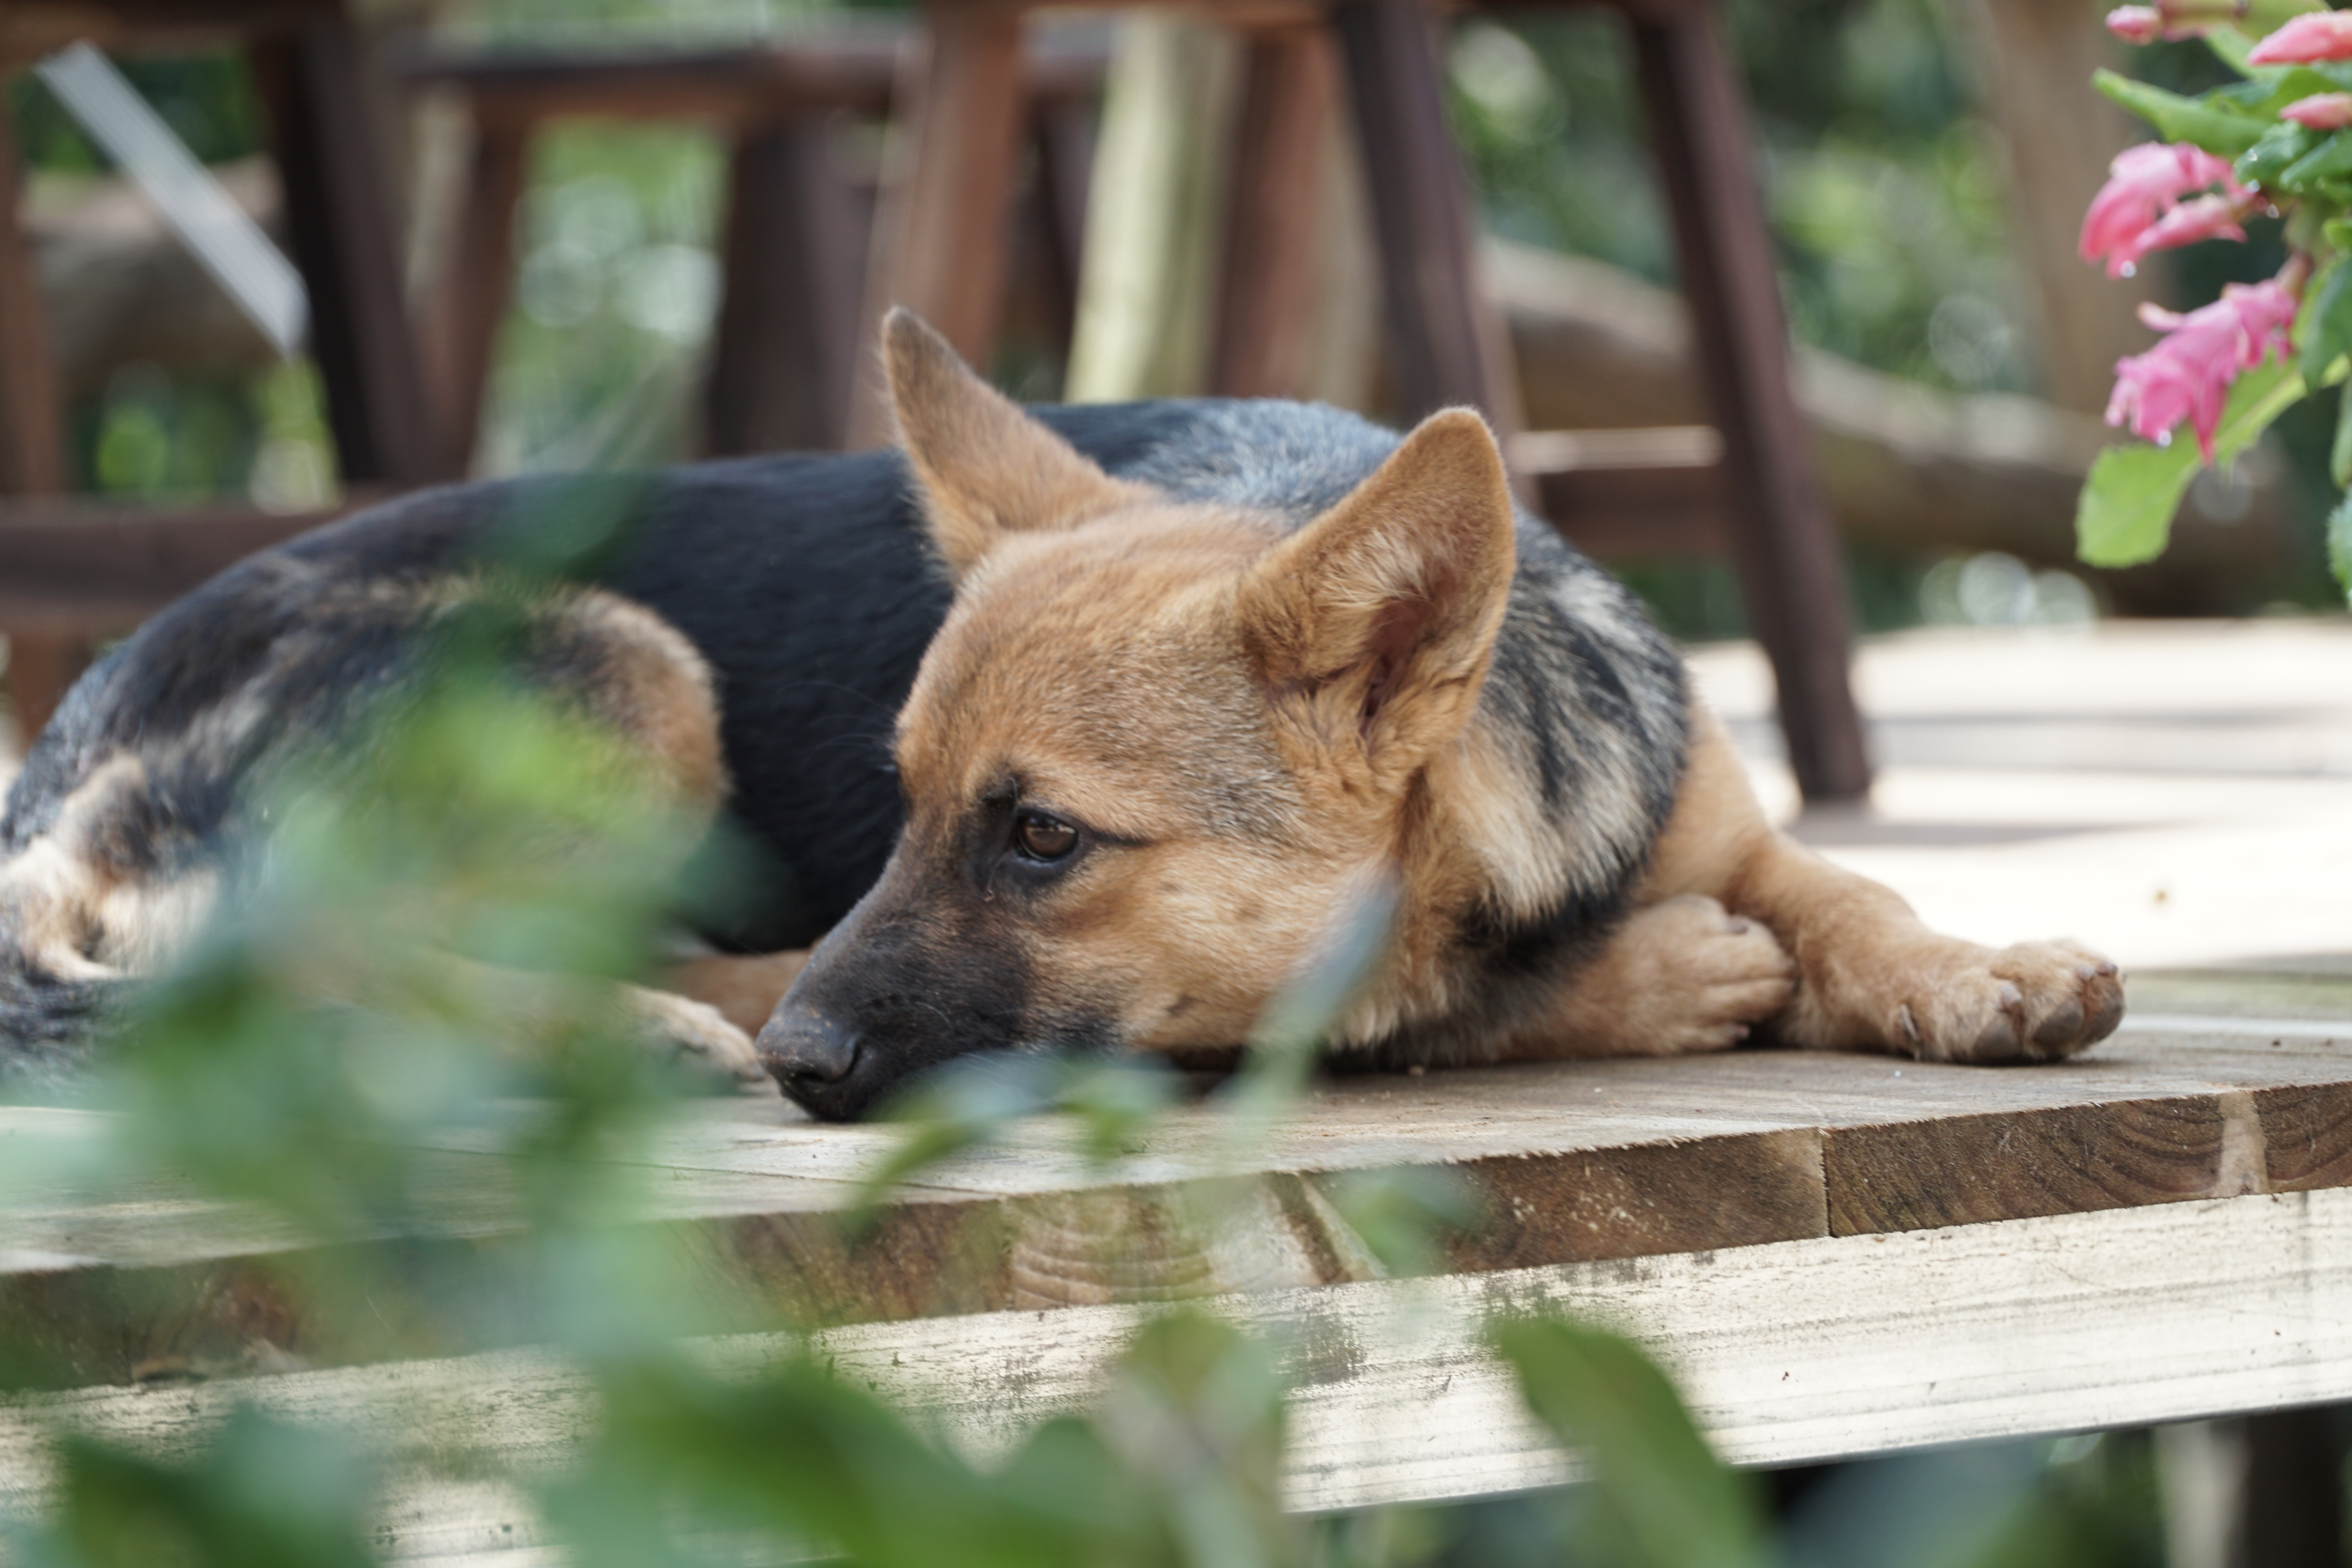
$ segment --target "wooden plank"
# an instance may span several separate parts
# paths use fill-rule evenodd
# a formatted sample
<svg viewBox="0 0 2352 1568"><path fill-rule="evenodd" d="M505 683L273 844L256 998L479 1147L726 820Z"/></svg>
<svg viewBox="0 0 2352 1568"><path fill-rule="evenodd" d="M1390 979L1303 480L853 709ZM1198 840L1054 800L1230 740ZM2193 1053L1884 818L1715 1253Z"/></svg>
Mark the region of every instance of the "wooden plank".
<svg viewBox="0 0 2352 1568"><path fill-rule="evenodd" d="M279 515L232 504L166 510L97 504L0 507L0 625L66 636L119 634L244 556L283 542L375 499L363 491L350 497L344 509Z"/></svg>
<svg viewBox="0 0 2352 1568"><path fill-rule="evenodd" d="M846 436L860 273L864 259L847 189L832 159L828 121L822 116L803 115L762 124L740 133L733 148L725 245L725 291L713 338L713 363L706 387L705 445L709 455L725 457L775 450L838 448Z"/></svg>
<svg viewBox="0 0 2352 1568"><path fill-rule="evenodd" d="M1448 1268L1464 1275L1582 1260L1650 1258L1692 1251L2319 1188L2352 1180L2352 1021L2303 1037L2261 1019L2218 1022L2202 1033L2126 1033L2082 1061L2013 1071L1772 1050L1684 1059L1542 1064L1329 1082L1256 1153L1249 1218L1204 1234L1192 1225L1200 1178L1230 1169L1218 1118L1204 1107L1176 1114L1139 1152L1107 1169L1084 1158L1059 1121L1027 1122L907 1184L865 1237L847 1240L831 1219L898 1142L896 1129L814 1125L772 1097L695 1105L635 1159L654 1177L632 1222L656 1227L685 1274L761 1324L871 1321L1370 1279L1369 1252L1331 1204L1331 1180L1346 1173L1403 1166L1450 1168L1484 1200L1486 1221L1446 1242ZM125 1197L19 1192L2 1211L17 1261L0 1260L0 1319L37 1325L52 1384L127 1378L144 1363L183 1356L235 1368L265 1346L321 1364L496 1344L519 1293L509 1173L489 1136L447 1134L426 1159L425 1221L442 1241L407 1241L363 1313L321 1285L320 1259L364 1260L379 1244L364 1237L322 1249L260 1214L204 1202L168 1184ZM89 1112L0 1110L0 1130L16 1138L89 1136Z"/></svg>
<svg viewBox="0 0 2352 1568"><path fill-rule="evenodd" d="M1314 294L1321 269L1321 205L1316 198L1329 145L1329 121L1337 107L1336 68L1326 30L1318 27L1264 31L1248 38L1240 110L1232 146L1223 251L1211 360L1210 390L1216 395L1244 397L1302 396L1315 321Z"/></svg>
<svg viewBox="0 0 2352 1568"><path fill-rule="evenodd" d="M1717 427L1724 440L1726 480L1733 499L1733 552L1751 625L1772 659L1791 764L1807 800L1853 799L1866 794L1871 777L1859 718L1848 684L1846 611L1836 536L1813 477L1806 432L1790 389L1786 334L1770 243L1754 186L1753 138L1720 47L1711 6L1694 1L1633 21L1643 92L1676 234L1678 265Z"/></svg>
<svg viewBox="0 0 2352 1568"><path fill-rule="evenodd" d="M435 302L433 321L434 376L457 468L468 468L479 437L479 425L497 341L510 297L516 267L515 226L524 185L531 121L478 104L473 116L471 147L449 253Z"/></svg>
<svg viewBox="0 0 2352 1568"><path fill-rule="evenodd" d="M319 367L344 480L358 483L420 484L454 476L453 445L427 408L416 341L411 331L400 263L404 250L363 58L365 45L353 23L336 16L265 39L251 51L256 86L268 111L272 150L285 191L288 236L309 292L310 348Z"/></svg>
<svg viewBox="0 0 2352 1568"><path fill-rule="evenodd" d="M452 87L508 114L532 119L563 116L610 118L754 121L837 110L873 114L887 111L908 36L898 27L857 27L792 43L715 49L564 51L517 48L464 55L437 50L411 53L394 67L401 78L414 84Z"/></svg>
<svg viewBox="0 0 2352 1568"><path fill-rule="evenodd" d="M1021 11L1013 4L939 0L926 10L927 47L900 94L899 141L886 168L856 342L871 344L889 307L902 305L923 316L971 363L985 371L995 345L1007 261L1005 222L1026 97L1021 72ZM888 434L887 410L883 407L878 355L860 353L850 410L850 446L860 448L883 445Z"/></svg>
<svg viewBox="0 0 2352 1568"><path fill-rule="evenodd" d="M1315 1510L1488 1495L1570 1479L1577 1463L1535 1427L1484 1337L1496 1318L1560 1311L1631 1331L1666 1363L1720 1453L1741 1465L1786 1465L1938 1444L2168 1421L2352 1398L2352 1193L2336 1192L2045 1217L1885 1237L1817 1239L1675 1256L1642 1264L1582 1263L1479 1276L1276 1290L1211 1303L1273 1342L1294 1385L1285 1468L1290 1505ZM490 1456L527 1476L551 1472L594 1419L594 1404L576 1372L544 1352L520 1351L438 1362L262 1376L196 1386L17 1396L0 1408L0 1517L36 1518L51 1492L43 1434L57 1427L92 1433L168 1457L187 1455L241 1402L297 1422L357 1426L394 1467L383 1545L394 1561L533 1548L550 1539L521 1498L447 1456ZM1044 1419L1084 1408L1148 1308L1094 1306L841 1328L814 1334L807 1346L847 1376L901 1402L958 1449L978 1459L1003 1454ZM716 1370L744 1376L802 1351L796 1336L762 1335L699 1342L696 1352Z"/></svg>
<svg viewBox="0 0 2352 1568"><path fill-rule="evenodd" d="M1431 14L1418 0L1340 0L1331 9L1365 167L1387 307L1396 416L1408 424L1449 405L1478 406L1506 439L1522 426L1516 383L1498 317L1480 283L1464 177L1447 123Z"/></svg>
<svg viewBox="0 0 2352 1568"><path fill-rule="evenodd" d="M56 370L48 343L47 318L32 250L20 220L24 196L13 119L5 98L0 98L0 494L41 495L58 492L66 487L63 426ZM6 85L5 73L0 71L0 88Z"/></svg>

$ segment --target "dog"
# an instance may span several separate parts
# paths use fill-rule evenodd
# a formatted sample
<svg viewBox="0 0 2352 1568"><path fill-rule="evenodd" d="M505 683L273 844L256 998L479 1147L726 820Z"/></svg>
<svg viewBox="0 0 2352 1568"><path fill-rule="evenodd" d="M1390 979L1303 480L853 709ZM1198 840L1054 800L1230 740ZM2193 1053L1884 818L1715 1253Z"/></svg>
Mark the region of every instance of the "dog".
<svg viewBox="0 0 2352 1568"><path fill-rule="evenodd" d="M694 465L646 479L618 525L537 612L520 678L596 718L649 759L674 805L730 825L761 858L756 894L699 933L724 952L815 948L752 1038L706 1003L658 991L628 994L650 1037L737 1078L764 1073L821 1119L864 1116L922 1071L969 1052L1047 1047L1187 1053L1232 1049L1368 878L1391 881L1398 909L1382 963L1330 1031L1333 1059L1384 1067L1723 1049L1746 1038L1969 1062L2061 1058L2112 1033L2124 1009L2116 966L2071 942L1990 950L1928 932L1893 892L1821 861L1763 818L1722 729L1693 702L1677 655L1623 588L1514 504L1492 434L1466 410L1436 415L1402 437L1328 407L1209 400L1024 410L986 386L919 320L894 312L884 348L903 452ZM163 966L219 899L235 848L266 834L256 791L296 742L351 744L356 692L397 681L419 639L467 602L515 518L578 509L578 490L542 481L457 487L382 507L247 561L161 614L82 679L32 750L0 820L0 1047L18 1078L72 1071L135 977Z"/></svg>

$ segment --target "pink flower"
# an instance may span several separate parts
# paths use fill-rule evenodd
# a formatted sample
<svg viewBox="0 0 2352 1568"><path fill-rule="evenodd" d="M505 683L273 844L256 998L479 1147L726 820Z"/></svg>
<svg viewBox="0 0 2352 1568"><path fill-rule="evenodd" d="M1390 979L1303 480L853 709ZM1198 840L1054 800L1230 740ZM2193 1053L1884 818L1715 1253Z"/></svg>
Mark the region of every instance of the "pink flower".
<svg viewBox="0 0 2352 1568"><path fill-rule="evenodd" d="M2126 149L2111 163L2111 178L2092 201L2084 223L2078 250L2084 260L2105 258L2109 277L2126 276L2146 252L2224 233L2240 239L2232 210L2218 219L2211 207L2192 203L2200 216L2166 228L2185 195L2219 184L2226 207L2232 209L2252 200L2252 193L2238 183L2226 161L2186 142L2174 144L2145 143Z"/></svg>
<svg viewBox="0 0 2352 1568"><path fill-rule="evenodd" d="M2227 390L2243 370L2258 365L2273 352L2283 358L2291 353L2290 330L2299 305L2294 296L2274 279L2253 285L2225 285L2221 300L2181 316L2144 303L2139 311L2144 322L2168 334L2151 351L2116 363L2117 382L2105 416L2110 426L2126 426L2143 438L2164 445L2183 418L2191 422L2203 460L2210 465Z"/></svg>
<svg viewBox="0 0 2352 1568"><path fill-rule="evenodd" d="M2259 42L2247 57L2250 63L2260 66L2321 62L2352 58L2352 12L2325 11L2297 15Z"/></svg>
<svg viewBox="0 0 2352 1568"><path fill-rule="evenodd" d="M2279 110L2280 116L2315 131L2336 131L2352 124L2352 92L2338 91L2313 95L2292 102Z"/></svg>
<svg viewBox="0 0 2352 1568"><path fill-rule="evenodd" d="M2128 5L2108 12L2105 22L2111 34L2126 42L2144 45L2161 39L2173 40L2201 37L2218 26L2235 21L2243 12L2242 0L2160 0L2154 5Z"/></svg>

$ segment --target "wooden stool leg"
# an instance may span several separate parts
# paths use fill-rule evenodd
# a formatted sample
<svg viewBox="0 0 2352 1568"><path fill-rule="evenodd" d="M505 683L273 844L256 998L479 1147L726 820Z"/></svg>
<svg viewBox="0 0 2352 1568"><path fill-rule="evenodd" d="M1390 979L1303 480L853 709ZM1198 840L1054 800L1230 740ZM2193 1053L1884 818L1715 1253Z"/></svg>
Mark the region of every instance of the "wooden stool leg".
<svg viewBox="0 0 2352 1568"><path fill-rule="evenodd" d="M706 394L705 447L712 456L839 447L845 440L859 285L847 195L833 163L827 123L822 117L803 117L747 129L734 150L725 248L725 295L715 331L715 353Z"/></svg>
<svg viewBox="0 0 2352 1568"><path fill-rule="evenodd" d="M904 163L887 173L870 260L856 363L860 374L850 413L852 447L880 446L889 435L874 341L880 319L894 303L919 312L972 365L985 373L999 325L1004 284L1008 198L1022 131L1024 94L1019 10L1010 6L946 4L928 12L927 51L911 88L898 97L905 121Z"/></svg>
<svg viewBox="0 0 2352 1568"><path fill-rule="evenodd" d="M1250 38L1235 142L1211 374L1212 393L1241 397L1297 396L1303 391L1321 237L1318 193L1327 145L1327 123L1337 104L1337 83L1328 38L1319 29L1286 28L1260 32Z"/></svg>
<svg viewBox="0 0 2352 1568"><path fill-rule="evenodd" d="M65 489L63 428L56 369L49 348L46 312L30 247L19 222L21 197L18 152L5 97L0 97L0 494L50 494Z"/></svg>
<svg viewBox="0 0 2352 1568"><path fill-rule="evenodd" d="M1773 664L1790 763L1806 800L1861 797L1871 784L1861 725L1847 679L1849 635L1836 536L1814 478L1809 436L1790 394L1784 324L1769 241L1754 186L1753 148L1737 88L1717 42L1710 8L1695 2L1664 17L1644 14L1633 21L1643 94L1676 232L1680 274L1723 447L1735 558L1751 625Z"/></svg>
<svg viewBox="0 0 2352 1568"><path fill-rule="evenodd" d="M95 658L96 640L84 635L17 631L9 633L5 685L9 709L22 742L28 746L47 722L69 689Z"/></svg>
<svg viewBox="0 0 2352 1568"><path fill-rule="evenodd" d="M428 416L418 354L406 310L395 208L366 89L362 39L350 21L338 17L306 23L253 50L256 82L267 108L294 257L308 286L310 335L345 481L418 484L446 477L455 468L445 454L450 445Z"/></svg>
<svg viewBox="0 0 2352 1568"><path fill-rule="evenodd" d="M66 489L61 413L56 374L47 342L47 319L29 247L18 221L21 199L18 154L5 100L0 98L0 495L51 495ZM29 744L90 658L91 647L86 637L17 630L10 633L5 691L22 742Z"/></svg>
<svg viewBox="0 0 2352 1568"><path fill-rule="evenodd" d="M525 183L530 122L482 115L478 109L471 153L450 256L435 306L436 388L454 468L461 473L471 467L497 341L511 296L515 264L515 224Z"/></svg>
<svg viewBox="0 0 2352 1568"><path fill-rule="evenodd" d="M1088 199L1095 149L1095 108L1090 102L1079 98L1053 98L1036 103L1032 121L1037 160L1037 207L1043 220L1045 256L1051 270L1049 292L1055 317L1050 324L1065 359L1074 342Z"/></svg>
<svg viewBox="0 0 2352 1568"><path fill-rule="evenodd" d="M1432 16L1421 0L1340 0L1330 11L1349 82L1382 268L1399 417L1410 421L1454 404L1478 406L1507 438L1522 422L1506 342L1478 279L1466 186L1445 117Z"/></svg>

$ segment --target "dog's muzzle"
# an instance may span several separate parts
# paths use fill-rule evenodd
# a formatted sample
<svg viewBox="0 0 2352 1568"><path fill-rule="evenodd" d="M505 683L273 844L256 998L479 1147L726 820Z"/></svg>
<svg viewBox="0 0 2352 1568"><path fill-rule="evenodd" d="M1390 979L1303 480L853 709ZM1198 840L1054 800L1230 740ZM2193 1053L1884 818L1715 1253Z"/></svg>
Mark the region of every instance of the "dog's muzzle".
<svg viewBox="0 0 2352 1568"><path fill-rule="evenodd" d="M862 1034L814 1009L789 1005L779 1008L761 1029L755 1042L757 1056L787 1096L821 1119L845 1120L856 1115L866 1096L848 1093L861 1057Z"/></svg>

